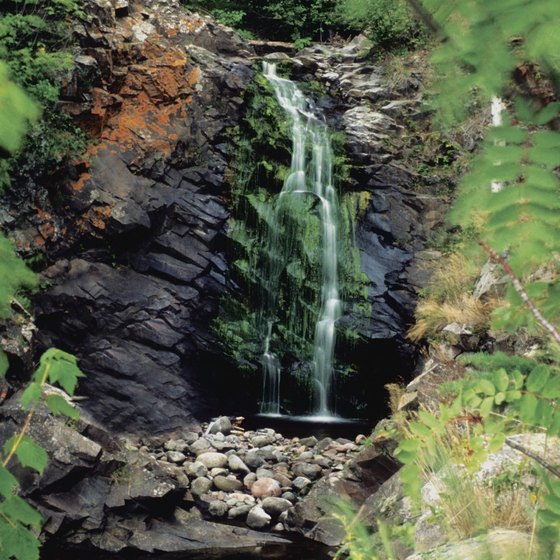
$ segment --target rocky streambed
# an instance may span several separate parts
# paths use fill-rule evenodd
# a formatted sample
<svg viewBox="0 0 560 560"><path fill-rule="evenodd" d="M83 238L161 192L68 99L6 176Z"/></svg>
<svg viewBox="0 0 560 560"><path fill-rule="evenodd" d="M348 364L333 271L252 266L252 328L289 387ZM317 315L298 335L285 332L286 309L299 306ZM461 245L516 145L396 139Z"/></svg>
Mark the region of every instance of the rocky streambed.
<svg viewBox="0 0 560 560"><path fill-rule="evenodd" d="M339 545L343 535L342 528L332 519L330 497L350 496L359 502L364 500L396 471L396 464L367 444L364 434L353 438L286 437L270 428L246 431L224 416L197 431L176 432L172 437L117 438L106 432L84 413L81 419L71 425L43 411L37 411L28 433L49 453L50 461L42 476L28 469L17 468L24 496L40 510L45 520L42 537L46 543L45 558L60 558L76 548L82 559L93 553L139 558L141 554L188 553L189 558L223 557L240 552L248 555L263 547L289 558L288 551L304 538L330 546ZM24 421L25 414L15 395L0 408L0 440L10 437ZM324 552L315 550L309 558L320 558Z"/></svg>

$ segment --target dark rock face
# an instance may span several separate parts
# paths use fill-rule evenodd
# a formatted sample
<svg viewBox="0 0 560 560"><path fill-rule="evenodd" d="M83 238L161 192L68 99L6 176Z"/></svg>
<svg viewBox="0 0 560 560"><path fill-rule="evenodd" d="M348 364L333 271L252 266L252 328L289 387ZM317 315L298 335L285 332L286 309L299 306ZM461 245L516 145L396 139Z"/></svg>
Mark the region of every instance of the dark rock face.
<svg viewBox="0 0 560 560"><path fill-rule="evenodd" d="M76 76L65 93L68 110L101 140L89 149L87 168L75 168L73 180L27 200L12 198L8 205L21 218L13 234L22 250L43 251L51 264L43 273L50 287L35 297L35 311L40 347L57 346L76 353L87 376L79 391L88 398L87 407L105 426L117 432L164 432L186 426L209 414L211 392L200 387L209 370L225 373L228 365L222 361L210 327L220 297L229 290L226 279L227 267L223 254L228 215L226 164L226 130L239 119L243 89L252 76L250 52L236 34L201 17L184 12L173 2L145 2L115 16L110 3L98 2L87 6L91 20L82 39L83 48L78 63L92 69L91 103L80 102L83 85Z"/></svg>
<svg viewBox="0 0 560 560"><path fill-rule="evenodd" d="M191 425L214 412L232 410L231 403L256 391L239 383L236 365L227 361L210 327L218 312L220 298L236 293L238 288L229 281L227 256L232 250L227 234L229 212L228 129L242 118L244 89L254 74L251 50L237 35L205 18L182 11L172 0L151 0L115 10L104 0L92 0L86 6L89 22L77 30L83 48L76 60L78 70L64 88L64 108L100 140L88 150L87 161L70 170L71 180L39 188L27 187L8 193L2 203L7 210L0 218L24 254L42 254L47 262L43 274L48 287L34 298L38 349L53 345L77 354L87 375L79 389L91 414L113 432L164 433ZM380 384L396 376L409 374L414 364L414 349L402 338L413 309L415 256L438 213L421 223L428 204L408 191L412 175L390 159L381 147L381 139L399 126L393 118L395 106L374 68L361 61L362 44L350 45L330 54L310 49L295 59L303 76L325 82L332 98L327 112L334 128L346 132L352 167L351 189L369 193L368 203L357 223L356 237L363 269L370 281L371 317L344 316L339 327L351 326L360 336L355 348L337 348L339 355L356 365L359 375L338 385L340 395L368 395L369 414L379 415ZM341 399L341 414L354 414L357 402Z"/></svg>

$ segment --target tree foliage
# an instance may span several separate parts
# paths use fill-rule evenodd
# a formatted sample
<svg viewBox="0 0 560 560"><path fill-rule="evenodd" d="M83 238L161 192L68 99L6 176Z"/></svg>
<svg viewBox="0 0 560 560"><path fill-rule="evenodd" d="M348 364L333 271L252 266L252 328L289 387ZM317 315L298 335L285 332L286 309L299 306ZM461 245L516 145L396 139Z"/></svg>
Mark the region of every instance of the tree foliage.
<svg viewBox="0 0 560 560"><path fill-rule="evenodd" d="M46 383L62 387L69 395L73 394L79 379L84 376L78 367L77 360L74 356L55 348L51 348L42 355L38 367L33 375L32 381L21 395L21 404L28 412L21 430L5 442L0 453L0 560L38 560L40 545L37 535L43 521L39 512L18 495L19 482L9 469L16 460L22 467L31 469L42 475L48 465L48 456L44 449L27 434L33 415L39 406L44 406L54 414L73 419L78 418L78 411L62 396L55 394L45 394L44 389Z"/></svg>
<svg viewBox="0 0 560 560"><path fill-rule="evenodd" d="M73 70L72 39L71 26L82 14L79 3L75 0L17 0L13 2L3 1L0 17L0 60L4 61L0 67L0 85L8 76L26 91L27 96L15 92L12 85L10 97L5 98L8 103L0 105L0 126L2 121L2 112L12 107L14 111L8 126L0 128L2 136L16 137L27 127L29 132L20 151L19 141L0 145L15 155L9 158L4 154L0 154L0 189L12 181L21 182L52 174L66 161L84 150L86 138L83 132L75 126L71 118L55 108L60 96L60 83ZM38 105L43 109L42 118L38 118ZM29 98L37 103L32 104Z"/></svg>

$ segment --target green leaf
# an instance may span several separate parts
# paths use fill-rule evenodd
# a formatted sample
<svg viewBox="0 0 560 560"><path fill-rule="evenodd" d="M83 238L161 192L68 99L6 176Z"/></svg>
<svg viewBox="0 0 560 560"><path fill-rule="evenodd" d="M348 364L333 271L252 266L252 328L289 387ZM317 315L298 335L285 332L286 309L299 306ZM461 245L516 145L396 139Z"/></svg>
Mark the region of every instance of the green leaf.
<svg viewBox="0 0 560 560"><path fill-rule="evenodd" d="M16 478L10 473L10 471L0 463L0 494L6 497L10 497L18 486L18 482Z"/></svg>
<svg viewBox="0 0 560 560"><path fill-rule="evenodd" d="M500 368L500 369L492 374L492 380L498 392L505 392L509 385L509 376L504 368Z"/></svg>
<svg viewBox="0 0 560 560"><path fill-rule="evenodd" d="M422 442L416 439L405 439L399 443L398 450L403 451L416 453L421 446Z"/></svg>
<svg viewBox="0 0 560 560"><path fill-rule="evenodd" d="M62 396L58 395L49 395L46 399L47 405L50 411L57 415L63 415L73 419L79 418L79 413L77 409L66 401Z"/></svg>
<svg viewBox="0 0 560 560"><path fill-rule="evenodd" d="M23 392L21 396L21 403L24 408L29 408L29 406L39 401L42 394L42 389L41 385L37 382L31 382Z"/></svg>
<svg viewBox="0 0 560 560"><path fill-rule="evenodd" d="M521 420L530 424L534 424L536 421L536 411L538 404L538 399L532 394L524 394L519 401L517 401L519 408L519 413Z"/></svg>
<svg viewBox="0 0 560 560"><path fill-rule="evenodd" d="M0 378L3 378L8 370L9 366L9 362L6 353L2 350L0 348Z"/></svg>
<svg viewBox="0 0 560 560"><path fill-rule="evenodd" d="M34 442L34 440L27 436L23 436L22 440L17 448L16 453L18 459L22 466L32 468L41 474L42 474L48 463L48 456L44 449Z"/></svg>
<svg viewBox="0 0 560 560"><path fill-rule="evenodd" d="M506 399L506 393L500 391L495 395L494 400L495 404L498 405L502 404Z"/></svg>
<svg viewBox="0 0 560 560"><path fill-rule="evenodd" d="M18 496L14 495L8 497L5 501L0 504L0 512L15 521L17 521L27 525L38 527L41 525L43 519L39 512L27 503L25 500Z"/></svg>
<svg viewBox="0 0 560 560"><path fill-rule="evenodd" d="M429 427L422 423L415 421L409 422L409 427L412 433L416 436L422 438L429 439L433 438L433 434Z"/></svg>
<svg viewBox="0 0 560 560"><path fill-rule="evenodd" d="M550 370L548 366L544 364L540 364L532 370L527 380L526 386L528 391L534 392L538 392L542 390L546 384L550 376Z"/></svg>
<svg viewBox="0 0 560 560"><path fill-rule="evenodd" d="M493 383L486 379L481 379L476 382L475 389L478 392L488 396L494 396L496 392L496 388Z"/></svg>
<svg viewBox="0 0 560 560"><path fill-rule="evenodd" d="M479 408L480 414L483 418L487 417L492 411L494 402L494 397L486 397L482 402Z"/></svg>
<svg viewBox="0 0 560 560"><path fill-rule="evenodd" d="M71 396L74 392L79 378L85 376L78 367L76 357L57 348L50 348L40 357L40 366L36 374L43 376L45 371L48 371L48 379L51 384L58 383Z"/></svg>
<svg viewBox="0 0 560 560"><path fill-rule="evenodd" d="M560 376L557 372L551 376L551 378L547 382L542 391L543 396L548 399L556 399L560 398Z"/></svg>
<svg viewBox="0 0 560 560"><path fill-rule="evenodd" d="M503 432L499 432L493 436L490 440L488 444L488 450L490 453L494 453L500 450L504 446L506 438L506 434Z"/></svg>
<svg viewBox="0 0 560 560"><path fill-rule="evenodd" d="M0 531L1 553L5 558L23 560L38 560L40 544L38 540L30 531L20 524L13 526L9 524L0 518Z"/></svg>
<svg viewBox="0 0 560 560"><path fill-rule="evenodd" d="M557 516L557 523L560 523L560 498L552 494L548 494L544 496L543 501L547 508Z"/></svg>

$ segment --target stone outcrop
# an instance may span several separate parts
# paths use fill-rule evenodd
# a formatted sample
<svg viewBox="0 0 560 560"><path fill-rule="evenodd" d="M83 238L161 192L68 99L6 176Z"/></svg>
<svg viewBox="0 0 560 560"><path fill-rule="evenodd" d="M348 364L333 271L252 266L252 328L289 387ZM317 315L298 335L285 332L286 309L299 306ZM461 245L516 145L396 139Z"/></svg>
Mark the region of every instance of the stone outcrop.
<svg viewBox="0 0 560 560"><path fill-rule="evenodd" d="M87 407L106 427L118 432L163 432L190 425L206 415L212 392L200 387L204 381L213 384L208 374L217 371L227 379L227 364L220 360L218 343L209 330L220 297L228 290L224 246L228 215L226 164L226 132L239 118L244 88L252 76L251 51L234 32L198 15L187 13L175 1L133 2L116 10L108 0L93 0L85 5L87 21L76 28L82 47L76 62L76 71L65 84L62 106L98 139L72 173L73 178L48 190L36 189L32 196L10 193L6 222L23 253L43 252L48 265L42 275L48 287L34 299L40 347L57 346L78 354L87 377L80 387L80 395L88 397ZM17 228L11 215L18 215Z"/></svg>

